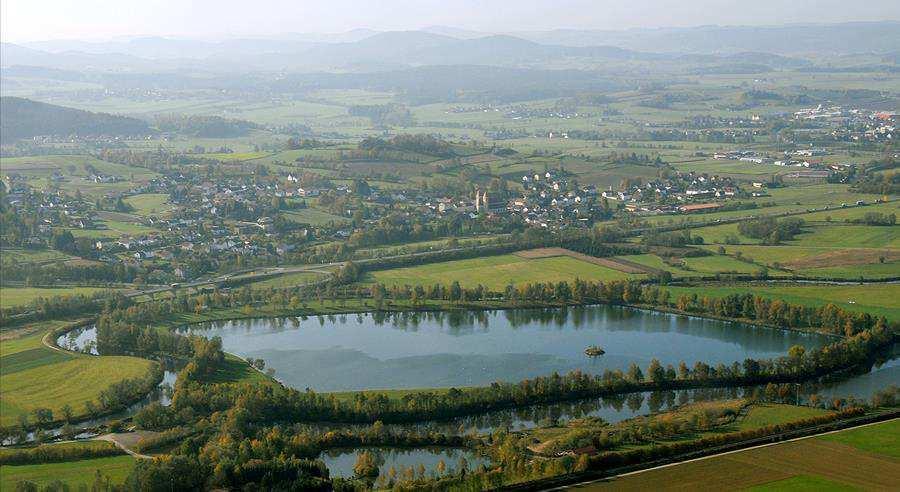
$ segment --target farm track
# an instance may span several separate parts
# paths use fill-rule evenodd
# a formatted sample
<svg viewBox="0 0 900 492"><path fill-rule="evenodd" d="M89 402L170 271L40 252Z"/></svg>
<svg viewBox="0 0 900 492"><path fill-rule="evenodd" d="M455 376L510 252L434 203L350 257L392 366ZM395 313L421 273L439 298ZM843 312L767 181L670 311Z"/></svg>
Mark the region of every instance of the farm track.
<svg viewBox="0 0 900 492"><path fill-rule="evenodd" d="M118 448L132 457L139 459L153 459L154 457L149 455L141 454L132 450L126 445L130 441L134 441L133 437L137 436L139 441L141 436L136 433L132 432L130 433L114 433L102 435L95 438L95 440L105 441L113 443Z"/></svg>

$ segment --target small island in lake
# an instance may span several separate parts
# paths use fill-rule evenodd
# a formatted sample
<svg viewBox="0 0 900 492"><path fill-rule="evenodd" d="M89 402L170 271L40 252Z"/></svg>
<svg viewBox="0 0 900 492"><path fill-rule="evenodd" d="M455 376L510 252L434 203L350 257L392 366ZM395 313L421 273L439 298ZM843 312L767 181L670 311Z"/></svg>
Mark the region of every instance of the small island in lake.
<svg viewBox="0 0 900 492"><path fill-rule="evenodd" d="M592 345L592 346L587 347L584 352L587 356L594 357L603 355L605 352L601 347Z"/></svg>

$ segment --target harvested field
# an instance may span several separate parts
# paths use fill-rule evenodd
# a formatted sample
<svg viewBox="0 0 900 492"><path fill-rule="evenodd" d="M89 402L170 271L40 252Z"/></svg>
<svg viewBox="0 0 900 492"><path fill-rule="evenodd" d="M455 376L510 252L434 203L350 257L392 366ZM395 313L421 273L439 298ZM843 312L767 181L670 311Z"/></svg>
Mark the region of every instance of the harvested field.
<svg viewBox="0 0 900 492"><path fill-rule="evenodd" d="M900 250L892 249L875 250L871 249L851 249L847 250L840 250L830 251L787 263L783 266L793 269L807 269L842 266L867 265L882 262L891 262L900 260Z"/></svg>
<svg viewBox="0 0 900 492"><path fill-rule="evenodd" d="M637 263L617 258L603 258L595 257L558 247L549 247L521 251L513 253L516 256L528 259L533 259L566 256L626 273L638 274L645 273L657 273L654 269Z"/></svg>
<svg viewBox="0 0 900 492"><path fill-rule="evenodd" d="M900 460L886 455L865 451L851 445L833 441L828 437L842 435L838 433L824 437L806 439L743 451L639 473L585 486L580 489L601 491L610 490L738 490L785 480L798 476L809 477L864 490L896 490L896 484L900 482ZM888 432L891 422L864 428L879 432Z"/></svg>

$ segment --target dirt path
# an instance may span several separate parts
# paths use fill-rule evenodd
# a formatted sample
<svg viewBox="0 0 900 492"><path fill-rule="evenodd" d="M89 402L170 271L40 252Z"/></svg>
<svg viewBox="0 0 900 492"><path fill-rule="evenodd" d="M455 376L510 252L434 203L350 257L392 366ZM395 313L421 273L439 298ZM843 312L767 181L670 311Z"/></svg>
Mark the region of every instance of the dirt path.
<svg viewBox="0 0 900 492"><path fill-rule="evenodd" d="M158 433L150 431L134 431L136 432L118 433L112 433L99 436L94 440L100 440L110 442L123 451L133 457L140 459L153 459L153 456L141 454L134 451L128 446L135 446L139 441L145 437L150 437Z"/></svg>

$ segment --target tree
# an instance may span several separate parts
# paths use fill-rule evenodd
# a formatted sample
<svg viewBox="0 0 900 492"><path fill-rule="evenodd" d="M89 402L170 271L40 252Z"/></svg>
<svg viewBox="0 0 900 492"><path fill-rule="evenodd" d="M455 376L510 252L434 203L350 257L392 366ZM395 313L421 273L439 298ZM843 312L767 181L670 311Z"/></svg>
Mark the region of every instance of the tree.
<svg viewBox="0 0 900 492"><path fill-rule="evenodd" d="M793 359L798 360L802 358L806 350L804 346L798 345L794 345L789 348L788 353L789 357Z"/></svg>
<svg viewBox="0 0 900 492"><path fill-rule="evenodd" d="M32 413L35 419L35 423L40 426L48 423L53 420L53 412L48 408L41 407L39 408L35 408Z"/></svg>
<svg viewBox="0 0 900 492"><path fill-rule="evenodd" d="M651 360L651 361L648 367L648 374L651 381L658 383L664 381L666 378L666 372L658 360L655 358Z"/></svg>
<svg viewBox="0 0 900 492"><path fill-rule="evenodd" d="M644 377L643 373L639 366L635 363L631 363L627 372L626 377L629 381L634 382L639 382L643 381Z"/></svg>
<svg viewBox="0 0 900 492"><path fill-rule="evenodd" d="M87 413L91 418L95 417L98 411L94 402L89 400L85 402L85 409Z"/></svg>
<svg viewBox="0 0 900 492"><path fill-rule="evenodd" d="M358 456L353 468L355 476L362 479L371 479L377 477L379 474L379 465L373 453L366 451L362 451Z"/></svg>
<svg viewBox="0 0 900 492"><path fill-rule="evenodd" d="M461 299L462 295L462 290L460 285L458 281L454 281L450 287L449 296L449 300L453 302L457 302Z"/></svg>

